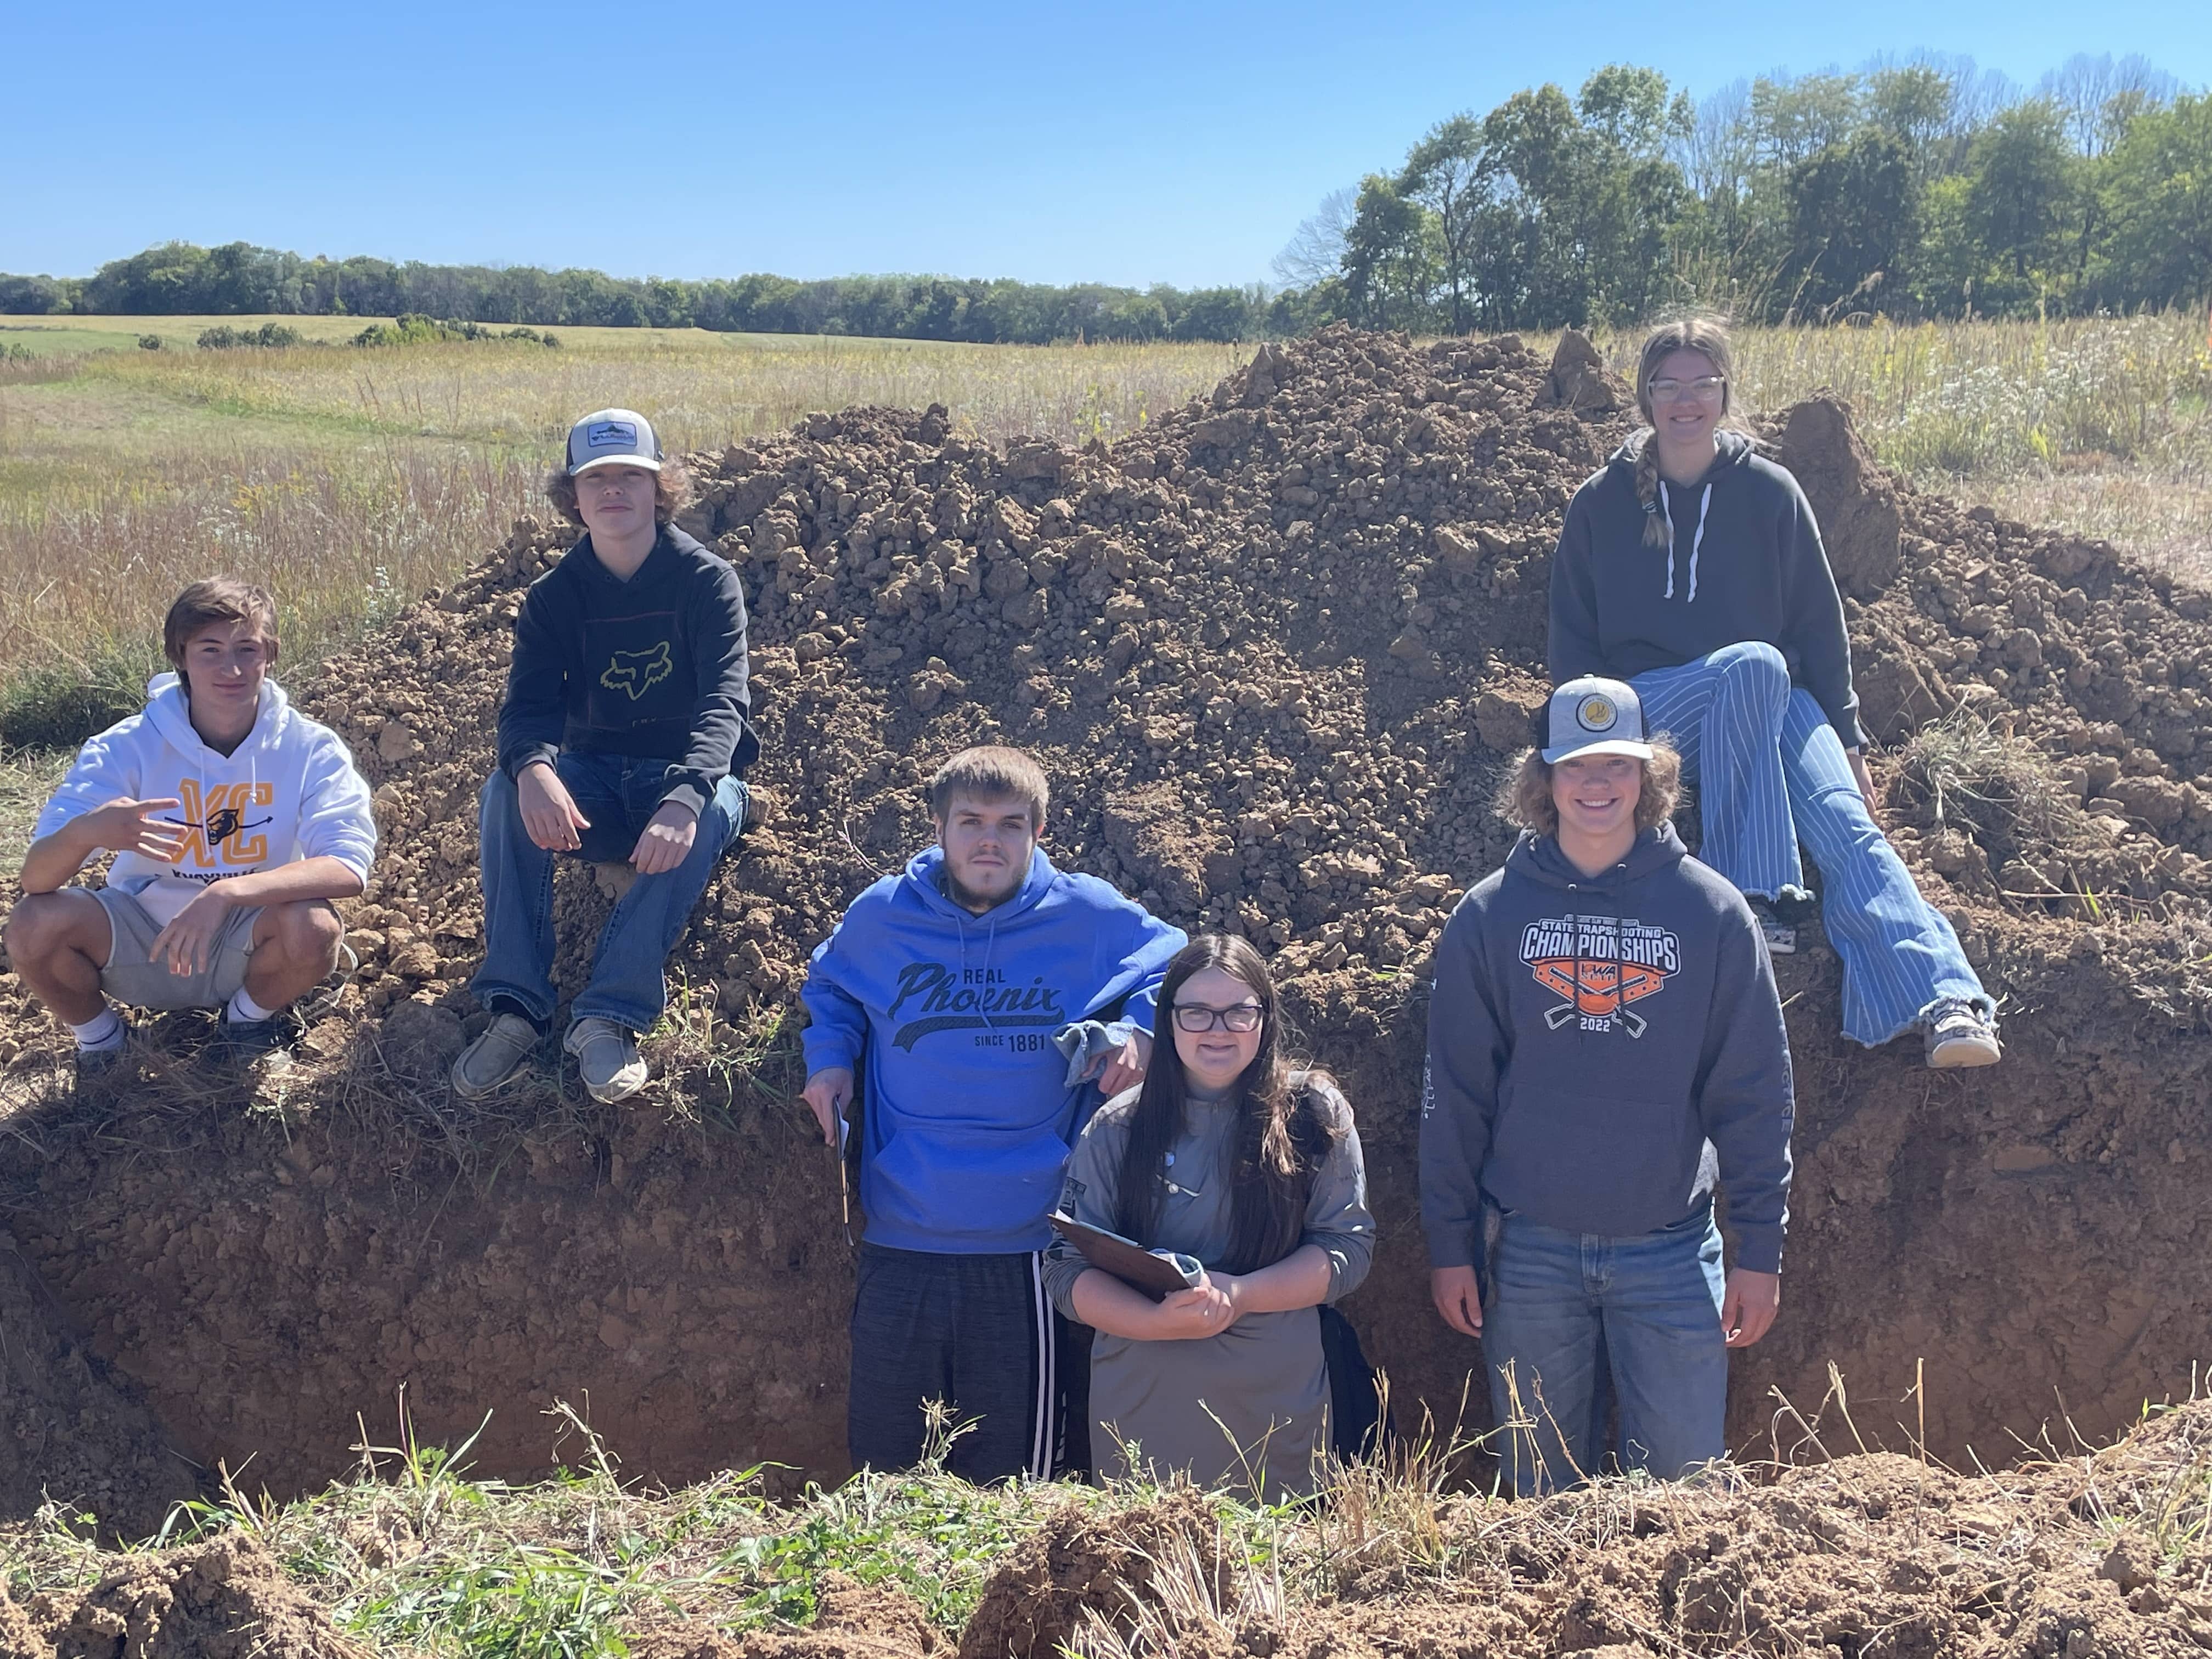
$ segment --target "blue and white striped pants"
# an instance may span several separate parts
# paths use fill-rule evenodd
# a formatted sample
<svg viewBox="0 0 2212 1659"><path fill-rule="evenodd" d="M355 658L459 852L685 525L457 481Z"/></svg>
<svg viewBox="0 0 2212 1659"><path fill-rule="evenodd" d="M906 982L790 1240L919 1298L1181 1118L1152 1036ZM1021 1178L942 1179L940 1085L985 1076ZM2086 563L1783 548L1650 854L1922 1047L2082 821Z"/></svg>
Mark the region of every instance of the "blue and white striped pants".
<svg viewBox="0 0 2212 1659"><path fill-rule="evenodd" d="M1911 874L1866 808L1839 738L1814 696L1792 684L1781 652L1761 641L1725 647L1705 659L1635 677L1648 730L1669 733L1682 757L1685 780L1695 784L1704 839L1698 856L1747 894L1771 898L1803 884L1798 844L1802 839L1824 878L1823 925L1843 963L1843 1025L1846 1036L1870 1047L1911 1030L1937 1000L1957 998L1994 1012L1948 921L1921 896Z"/></svg>

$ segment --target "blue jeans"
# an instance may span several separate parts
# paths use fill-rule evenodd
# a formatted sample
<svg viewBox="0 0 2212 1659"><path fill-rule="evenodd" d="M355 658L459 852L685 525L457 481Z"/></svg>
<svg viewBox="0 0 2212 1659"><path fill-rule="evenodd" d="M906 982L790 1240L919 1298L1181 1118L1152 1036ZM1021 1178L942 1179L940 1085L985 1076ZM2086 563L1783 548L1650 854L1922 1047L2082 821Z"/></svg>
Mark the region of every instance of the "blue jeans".
<svg viewBox="0 0 2212 1659"><path fill-rule="evenodd" d="M586 986L572 1004L572 1018L602 1018L641 1033L652 1028L665 1007L665 964L718 861L744 824L744 785L726 776L699 815L694 843L683 862L672 871L638 877L618 903L603 932ZM520 815L517 786L501 769L489 778L480 796L481 878L484 898L486 955L470 987L480 1005L507 998L543 1030L550 1025L556 1006L551 975L556 945L553 924L553 870L556 856L532 842ZM626 864L646 824L661 803L669 762L562 751L554 768L590 827L580 831L580 859Z"/></svg>
<svg viewBox="0 0 2212 1659"><path fill-rule="evenodd" d="M1865 806L1840 738L1814 696L1792 684L1781 652L1761 641L1726 647L1702 659L1635 677L1649 731L1668 732L1682 757L1684 781L1696 784L1703 840L1698 856L1746 894L1772 898L1804 884L1798 846L1802 837L1825 879L1822 925L1843 963L1843 1031L1863 1046L1879 1046L1915 1028L1936 1002L1956 998L1995 1011L1948 920L1923 897L1906 867Z"/></svg>
<svg viewBox="0 0 2212 1659"><path fill-rule="evenodd" d="M1528 1497L1559 1490L1600 1473L1607 1400L1619 1401L1620 1465L1669 1480L1723 1455L1728 1358L1720 1317L1724 1290L1721 1236L1709 1202L1681 1223L1637 1237L1567 1233L1508 1212L1492 1259L1492 1287L1482 1336L1501 1461L1517 1494Z"/></svg>

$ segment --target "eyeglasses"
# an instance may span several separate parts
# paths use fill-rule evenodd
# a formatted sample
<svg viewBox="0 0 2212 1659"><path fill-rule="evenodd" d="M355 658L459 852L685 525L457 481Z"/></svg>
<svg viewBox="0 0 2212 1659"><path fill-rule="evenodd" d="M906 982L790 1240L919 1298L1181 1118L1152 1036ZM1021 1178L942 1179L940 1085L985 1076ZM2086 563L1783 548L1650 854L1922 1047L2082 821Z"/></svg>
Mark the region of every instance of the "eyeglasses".
<svg viewBox="0 0 2212 1659"><path fill-rule="evenodd" d="M1654 400L1662 403L1676 401L1686 398L1710 402L1719 398L1726 384L1724 377L1718 375L1705 375L1686 380L1669 378L1654 379L1647 383L1647 389Z"/></svg>
<svg viewBox="0 0 2212 1659"><path fill-rule="evenodd" d="M1263 1011L1257 1004L1243 1004L1218 1009L1200 1005L1179 1003L1171 1010L1176 1028L1189 1033L1201 1033L1218 1027L1235 1033L1249 1032L1259 1028Z"/></svg>

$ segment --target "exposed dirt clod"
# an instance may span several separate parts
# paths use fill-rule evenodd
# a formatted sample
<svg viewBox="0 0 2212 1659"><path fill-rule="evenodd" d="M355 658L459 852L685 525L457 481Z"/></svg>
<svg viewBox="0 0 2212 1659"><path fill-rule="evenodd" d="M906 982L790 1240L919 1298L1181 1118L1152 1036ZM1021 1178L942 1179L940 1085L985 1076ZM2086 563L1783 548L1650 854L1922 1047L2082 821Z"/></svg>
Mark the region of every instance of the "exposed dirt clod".
<svg viewBox="0 0 2212 1659"><path fill-rule="evenodd" d="M274 1559L250 1539L234 1536L186 1548L118 1558L88 1590L38 1596L27 1609L17 1609L0 1593L0 1651L25 1659L366 1659L367 1650L340 1634L326 1615L288 1580Z"/></svg>

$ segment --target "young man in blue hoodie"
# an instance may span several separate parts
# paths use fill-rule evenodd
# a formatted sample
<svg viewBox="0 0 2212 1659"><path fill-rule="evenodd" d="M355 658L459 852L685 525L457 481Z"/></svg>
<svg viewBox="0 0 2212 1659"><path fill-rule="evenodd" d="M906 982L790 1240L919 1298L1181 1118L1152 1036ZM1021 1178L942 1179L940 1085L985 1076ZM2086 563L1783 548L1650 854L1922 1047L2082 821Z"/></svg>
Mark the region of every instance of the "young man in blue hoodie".
<svg viewBox="0 0 2212 1659"><path fill-rule="evenodd" d="M24 896L6 921L6 947L13 969L76 1035L79 1077L110 1071L125 1054L126 1028L109 1000L157 1009L222 1007L216 1055L239 1062L283 1057L280 1011L325 977L336 963L343 928L331 901L362 892L377 842L368 787L335 732L295 712L269 672L278 655L276 608L265 588L223 577L192 584L173 602L164 623L164 651L174 671L153 679L146 708L88 740L39 820L19 878ZM104 851L116 855L101 887L70 886L85 864Z"/></svg>
<svg viewBox="0 0 2212 1659"><path fill-rule="evenodd" d="M1521 1495L1553 1491L1598 1471L1607 1391L1620 1407L1620 1462L1668 1480L1723 1455L1728 1349L1756 1344L1776 1317L1794 1104L1786 1030L1759 923L1734 885L1688 854L1668 822L1679 789L1680 758L1647 736L1638 695L1626 683L1590 677L1561 685L1548 702L1545 747L1525 757L1511 790L1511 812L1524 831L1504 867L1470 890L1449 922L1437 952L1421 1127L1420 1187L1435 1305L1452 1328L1483 1341L1495 1421L1507 1431L1501 1455ZM1712 1194L1724 1187L1739 1258L1726 1276Z"/></svg>
<svg viewBox="0 0 2212 1659"><path fill-rule="evenodd" d="M967 1429L951 1445L947 1468L975 1482L1053 1474L1067 1385L1060 1370L1060 1322L1044 1291L1040 1256L1053 1236L1048 1221L1085 1108L1139 1080L1149 1054L1157 988L1185 937L1093 877L1058 872L1036 843L1045 823L1048 786L1036 762L1015 749L980 746L948 760L928 787L936 842L859 896L814 957L805 988L807 1097L829 1145L841 1146L843 1115L863 1075L860 1197L866 1218L853 1316L848 1443L855 1466L895 1470L916 1465L926 1450L929 1401L942 1401ZM1076 1084L1062 1043L1105 1061Z"/></svg>

